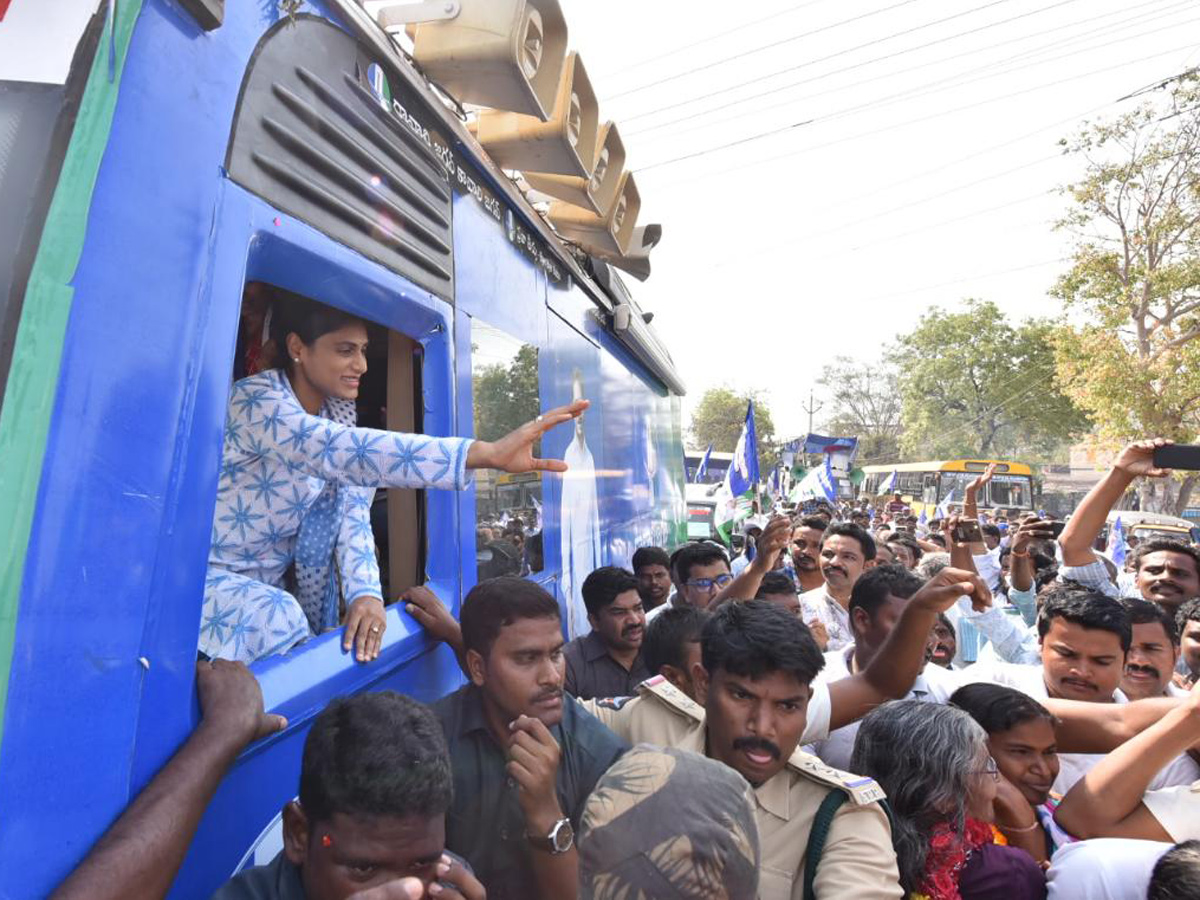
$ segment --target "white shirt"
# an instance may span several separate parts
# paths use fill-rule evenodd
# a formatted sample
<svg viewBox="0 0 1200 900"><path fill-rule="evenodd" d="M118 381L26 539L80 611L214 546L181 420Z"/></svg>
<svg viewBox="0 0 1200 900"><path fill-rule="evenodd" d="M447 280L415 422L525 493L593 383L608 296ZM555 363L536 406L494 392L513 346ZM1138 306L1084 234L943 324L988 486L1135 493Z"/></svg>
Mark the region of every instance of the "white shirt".
<svg viewBox="0 0 1200 900"><path fill-rule="evenodd" d="M1145 900L1153 869L1158 860L1173 845L1151 841L1103 838L1065 844L1056 851L1047 874L1048 900Z"/></svg>
<svg viewBox="0 0 1200 900"><path fill-rule="evenodd" d="M1200 838L1200 780L1190 784L1178 785L1156 790L1148 790L1143 798L1143 802L1152 815L1176 843Z"/></svg>
<svg viewBox="0 0 1200 900"><path fill-rule="evenodd" d="M829 594L825 585L800 594L801 615L804 622L808 623L816 619L822 622L829 636L826 651L840 650L853 643L853 634L851 630L848 610Z"/></svg>
<svg viewBox="0 0 1200 900"><path fill-rule="evenodd" d="M848 771L855 741L860 722L856 721L831 732L825 740L817 741L804 748L833 768ZM945 704L959 683L951 672L929 662L915 681L912 688L905 698ZM814 681L814 685L825 684L852 676L851 665L854 645L842 649L824 653L826 663Z"/></svg>

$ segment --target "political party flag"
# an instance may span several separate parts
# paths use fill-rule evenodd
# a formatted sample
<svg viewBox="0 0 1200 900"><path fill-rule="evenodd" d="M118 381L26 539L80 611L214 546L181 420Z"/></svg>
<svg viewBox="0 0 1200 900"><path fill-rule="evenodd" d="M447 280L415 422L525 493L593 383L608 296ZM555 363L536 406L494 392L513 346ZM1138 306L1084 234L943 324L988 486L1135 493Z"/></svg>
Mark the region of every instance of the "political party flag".
<svg viewBox="0 0 1200 900"><path fill-rule="evenodd" d="M836 502L837 492L837 482L832 472L830 456L826 454L824 466L812 469L797 486L793 493L792 500L798 503L802 501L811 499L824 500L830 503Z"/></svg>
<svg viewBox="0 0 1200 900"><path fill-rule="evenodd" d="M945 519L950 516L949 505L953 497L954 491L955 490L951 489L941 503L938 504L935 511L936 516L941 519Z"/></svg>
<svg viewBox="0 0 1200 900"><path fill-rule="evenodd" d="M898 477L897 470L893 470L885 480L879 485L878 494L894 493Z"/></svg>
<svg viewBox="0 0 1200 900"><path fill-rule="evenodd" d="M777 500L781 493L780 469L777 466L771 473L768 483L768 494L772 501Z"/></svg>
<svg viewBox="0 0 1200 900"><path fill-rule="evenodd" d="M713 450L713 445L711 441L696 471L693 481L693 483L701 483L703 476L707 474L707 471Z"/></svg>
<svg viewBox="0 0 1200 900"><path fill-rule="evenodd" d="M722 541L728 545L736 527L753 513L755 486L759 479L759 469L753 407L752 401L748 407L746 419L723 483L715 496L717 504L714 514L714 526Z"/></svg>
<svg viewBox="0 0 1200 900"><path fill-rule="evenodd" d="M736 497L750 491L754 485L760 481L760 477L753 402L749 402L745 422L737 443L727 476L731 493Z"/></svg>
<svg viewBox="0 0 1200 900"><path fill-rule="evenodd" d="M920 514L918 518L918 524L923 526L927 524L928 519L927 512L927 506L923 506L921 510Z"/></svg>
<svg viewBox="0 0 1200 900"><path fill-rule="evenodd" d="M1125 535L1125 531L1120 517L1118 516L1112 525L1107 544L1107 551L1112 561L1118 568L1123 567L1126 559L1128 548Z"/></svg>

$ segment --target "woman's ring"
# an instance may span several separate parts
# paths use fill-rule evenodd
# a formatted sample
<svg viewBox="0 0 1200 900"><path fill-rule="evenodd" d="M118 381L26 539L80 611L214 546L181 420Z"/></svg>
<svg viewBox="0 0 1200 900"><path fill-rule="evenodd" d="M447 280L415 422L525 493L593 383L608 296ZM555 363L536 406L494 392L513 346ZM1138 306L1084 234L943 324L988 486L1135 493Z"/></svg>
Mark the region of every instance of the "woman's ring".
<svg viewBox="0 0 1200 900"><path fill-rule="evenodd" d="M544 419L544 415L538 415L535 420L537 423L541 423Z"/></svg>
<svg viewBox="0 0 1200 900"><path fill-rule="evenodd" d="M378 625L372 625L369 630L373 633L377 633L380 629Z"/></svg>

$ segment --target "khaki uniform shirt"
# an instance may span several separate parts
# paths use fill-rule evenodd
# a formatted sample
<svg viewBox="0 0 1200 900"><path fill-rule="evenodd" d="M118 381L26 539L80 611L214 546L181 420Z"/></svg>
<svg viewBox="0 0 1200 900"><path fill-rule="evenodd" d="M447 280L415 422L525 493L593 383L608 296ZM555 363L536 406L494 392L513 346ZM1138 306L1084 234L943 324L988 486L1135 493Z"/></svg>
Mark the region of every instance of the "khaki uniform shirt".
<svg viewBox="0 0 1200 900"><path fill-rule="evenodd" d="M817 759L797 749L782 771L754 790L761 851L759 900L802 900L805 856L809 834L820 803L831 790L844 790L850 797L835 814L813 884L820 900L896 900L902 896L887 816L876 801L884 796L875 781L828 768ZM707 748L703 708L661 678L652 678L640 686L638 697L583 703L586 708L628 742L670 746L704 755Z"/></svg>

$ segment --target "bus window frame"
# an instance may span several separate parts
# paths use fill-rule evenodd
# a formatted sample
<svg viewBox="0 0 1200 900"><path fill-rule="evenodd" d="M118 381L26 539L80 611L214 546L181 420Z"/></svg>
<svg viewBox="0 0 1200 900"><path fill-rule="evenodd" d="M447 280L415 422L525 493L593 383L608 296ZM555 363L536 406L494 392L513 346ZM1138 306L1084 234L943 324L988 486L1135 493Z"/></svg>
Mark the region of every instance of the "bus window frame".
<svg viewBox="0 0 1200 900"><path fill-rule="evenodd" d="M426 435L445 436L456 435L454 349L452 345L453 309L445 301L414 286L397 273L364 258L303 224L276 216L273 209L235 185L227 184L224 190L247 197L255 213L250 239L244 246L242 282L263 281L308 298L358 315L382 328L410 339L420 346L422 417ZM303 727L328 698L365 689L366 685L389 677L429 650L430 642L423 628L395 602L385 609L387 625L379 658L367 669L342 648L342 627L311 637L285 653L264 658L249 664L261 684L266 710L284 715L294 727ZM429 491L423 504L425 533L422 551L425 561L425 584L457 613L460 590L457 553L448 559L432 552L428 535L444 531L457 534L459 491ZM235 313L225 362L226 382L232 366L240 302ZM216 474L213 470L211 498L215 507ZM221 432L226 407L221 406ZM255 747L269 745L277 736Z"/></svg>

